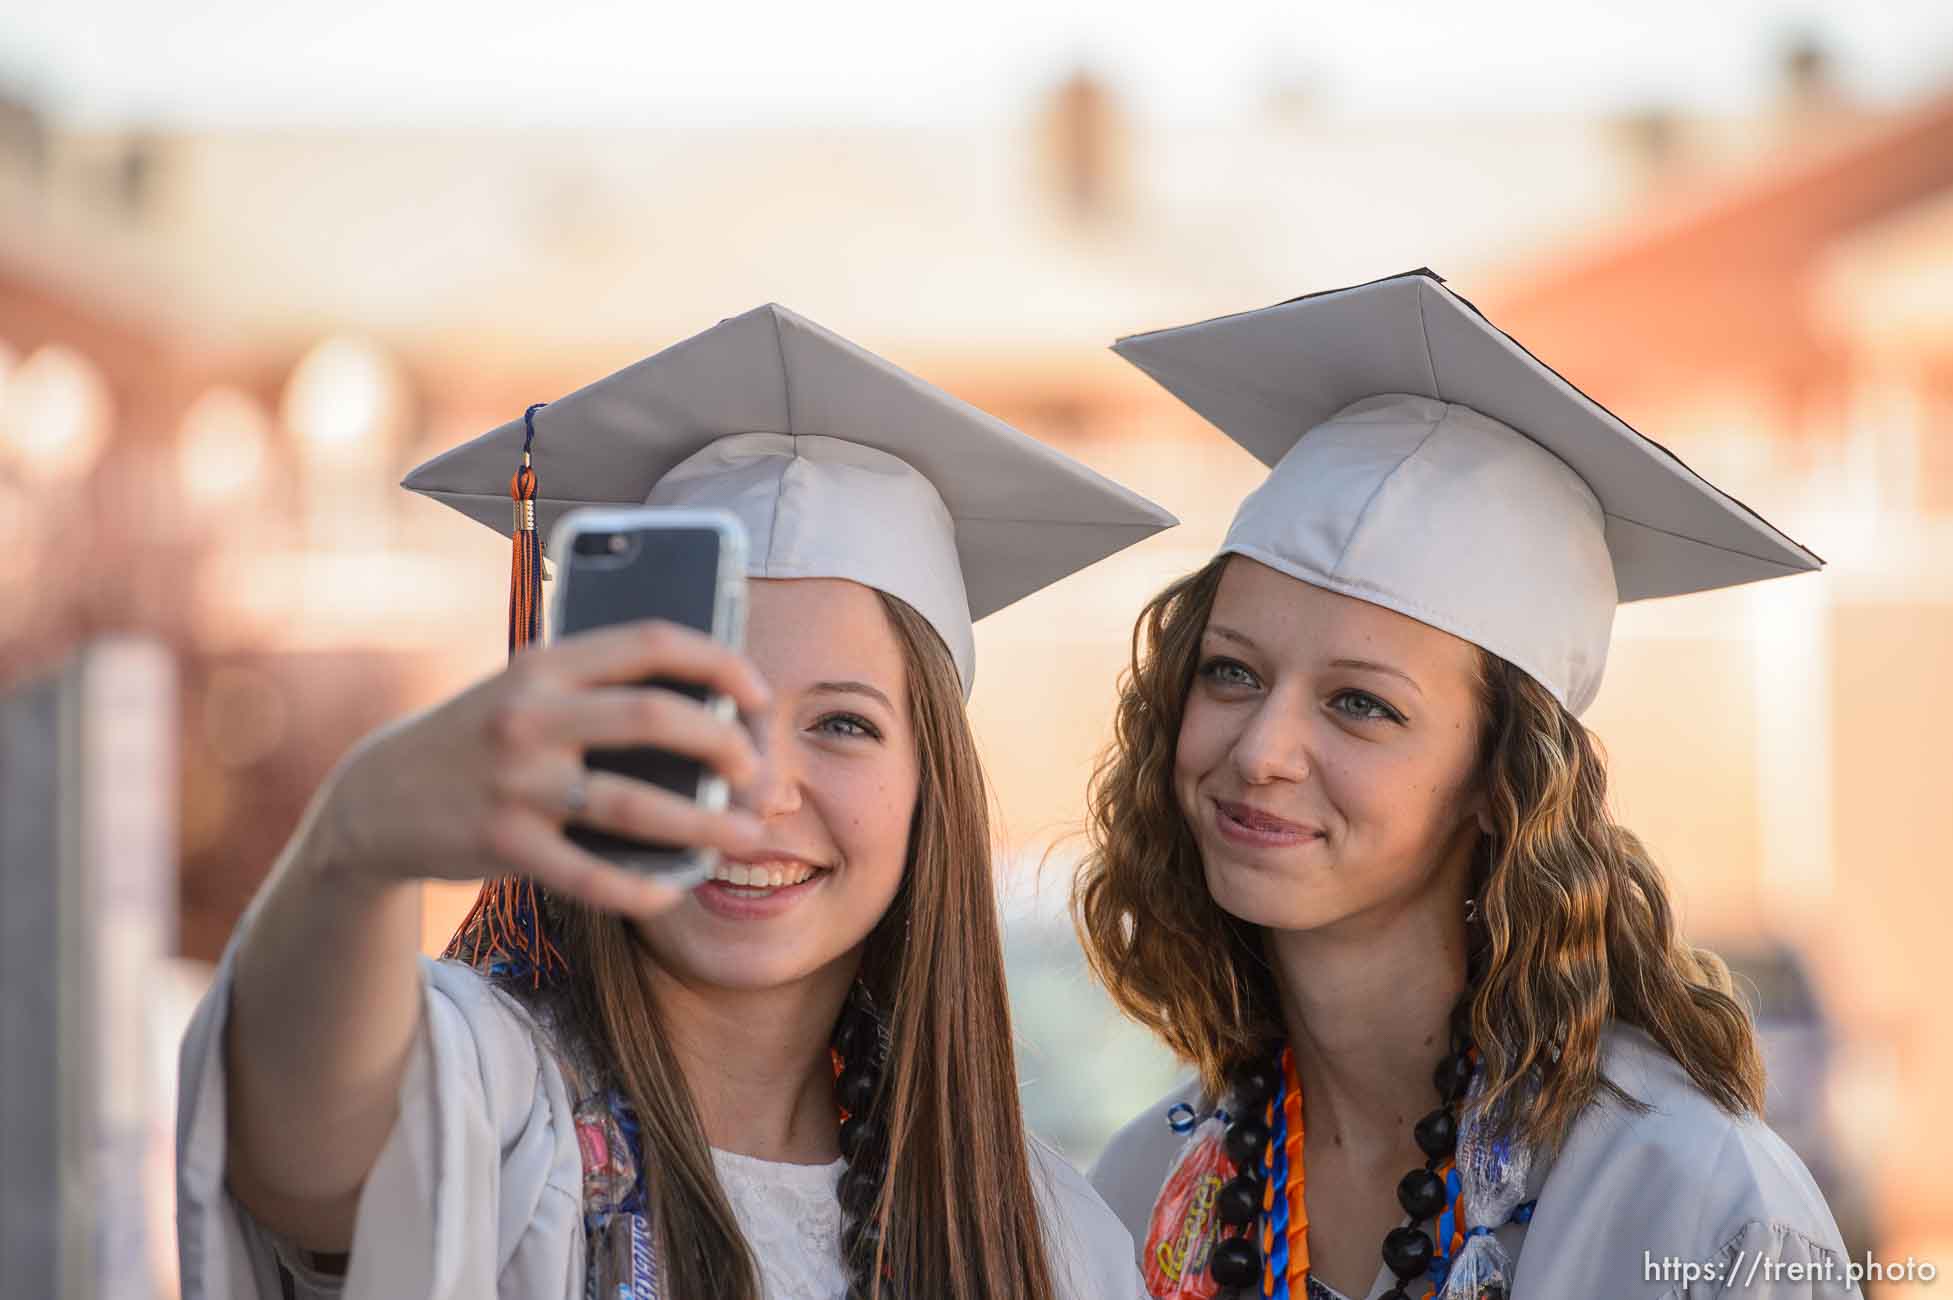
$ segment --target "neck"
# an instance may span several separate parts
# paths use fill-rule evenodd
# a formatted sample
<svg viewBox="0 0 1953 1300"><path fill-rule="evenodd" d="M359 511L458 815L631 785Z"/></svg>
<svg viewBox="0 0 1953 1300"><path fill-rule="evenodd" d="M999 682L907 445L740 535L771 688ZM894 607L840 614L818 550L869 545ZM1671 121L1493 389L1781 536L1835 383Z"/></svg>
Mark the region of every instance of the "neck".
<svg viewBox="0 0 1953 1300"><path fill-rule="evenodd" d="M802 1164L824 1164L839 1156L837 1115L829 1050L832 1031L853 977L854 961L849 959L792 984L757 990L727 989L686 983L646 959L647 977L667 1034L688 1085L708 1143L721 1150L772 1161Z"/></svg>
<svg viewBox="0 0 1953 1300"><path fill-rule="evenodd" d="M1310 1138L1345 1148L1357 1160L1391 1160L1410 1139L1411 1127L1437 1104L1432 1072L1450 1048L1449 1017L1467 982L1462 887L1454 901L1444 889L1430 905L1408 908L1376 924L1359 918L1318 931L1269 931L1267 943L1307 1112Z"/></svg>

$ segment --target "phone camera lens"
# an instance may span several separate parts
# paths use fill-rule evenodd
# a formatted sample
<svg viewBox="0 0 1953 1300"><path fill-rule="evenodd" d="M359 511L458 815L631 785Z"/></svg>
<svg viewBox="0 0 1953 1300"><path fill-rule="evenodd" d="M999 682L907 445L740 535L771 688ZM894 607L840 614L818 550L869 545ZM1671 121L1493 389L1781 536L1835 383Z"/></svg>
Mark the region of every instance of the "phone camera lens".
<svg viewBox="0 0 1953 1300"><path fill-rule="evenodd" d="M613 555L622 555L628 547L629 543L628 539L622 534L612 534L608 539L608 548Z"/></svg>

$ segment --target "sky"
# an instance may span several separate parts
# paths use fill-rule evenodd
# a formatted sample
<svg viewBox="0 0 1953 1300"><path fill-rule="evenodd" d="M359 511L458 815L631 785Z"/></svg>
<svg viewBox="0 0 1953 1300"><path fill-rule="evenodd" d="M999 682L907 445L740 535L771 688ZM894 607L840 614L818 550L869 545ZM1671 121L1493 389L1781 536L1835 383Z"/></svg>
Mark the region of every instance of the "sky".
<svg viewBox="0 0 1953 1300"><path fill-rule="evenodd" d="M736 123L815 119L889 123L981 120L1014 113L1075 66L1092 67L1144 113L1177 120L1228 119L1285 87L1329 112L1419 112L1508 108L1566 111L1668 107L1742 111L1774 93L1781 50L1800 34L1816 35L1833 54L1841 81L1865 100L1898 101L1953 82L1953 1L1933 0L1365 0L1365 4L1258 1L1163 5L1144 0L989 0L956 6L896 0L817 4L473 0L272 0L10 0L0 11L0 77L64 120L120 124L377 123L535 124Z"/></svg>

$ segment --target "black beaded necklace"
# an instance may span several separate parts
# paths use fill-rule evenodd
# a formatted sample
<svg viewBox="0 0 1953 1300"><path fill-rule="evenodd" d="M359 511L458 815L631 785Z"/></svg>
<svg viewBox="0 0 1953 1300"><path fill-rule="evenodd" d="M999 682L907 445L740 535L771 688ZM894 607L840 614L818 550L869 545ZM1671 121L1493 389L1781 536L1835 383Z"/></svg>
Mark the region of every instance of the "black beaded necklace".
<svg viewBox="0 0 1953 1300"><path fill-rule="evenodd" d="M1275 1133L1262 1118L1283 1086L1284 1072L1280 1051L1251 1059L1234 1075L1229 1112L1235 1117L1225 1130L1223 1146L1239 1172L1219 1193L1215 1208L1225 1231L1236 1233L1217 1242L1210 1257L1209 1270L1228 1300L1247 1300L1254 1296L1290 1297L1287 1265L1275 1276L1265 1276L1270 1261L1255 1239L1255 1228L1275 1207L1284 1189L1269 1189L1263 1158ZM1388 1232L1380 1253L1397 1282L1382 1300L1412 1300L1407 1289L1412 1279L1430 1272L1439 1252L1430 1234L1417 1224L1436 1218L1445 1209L1449 1190L1439 1171L1455 1153L1459 1132L1458 1110L1476 1069L1469 1028L1469 992L1455 1004L1450 1019L1450 1051L1439 1062L1432 1076L1440 1104L1416 1123L1412 1135L1427 1161L1405 1175L1396 1188L1399 1201L1412 1222ZM1277 1241L1269 1253L1286 1252L1286 1243ZM1306 1247L1299 1268L1306 1272Z"/></svg>
<svg viewBox="0 0 1953 1300"><path fill-rule="evenodd" d="M847 1165L837 1192L844 1215L841 1243L850 1278L849 1300L866 1300L872 1294L877 1254L884 1238L881 1224L875 1216L888 1170L887 1128L871 1109L880 1098L882 1077L890 1049L889 1033L864 985L856 982L837 1022L831 1045L836 1067L835 1098L842 1117L838 1140ZM888 1272L883 1271L880 1295L892 1299L900 1294Z"/></svg>

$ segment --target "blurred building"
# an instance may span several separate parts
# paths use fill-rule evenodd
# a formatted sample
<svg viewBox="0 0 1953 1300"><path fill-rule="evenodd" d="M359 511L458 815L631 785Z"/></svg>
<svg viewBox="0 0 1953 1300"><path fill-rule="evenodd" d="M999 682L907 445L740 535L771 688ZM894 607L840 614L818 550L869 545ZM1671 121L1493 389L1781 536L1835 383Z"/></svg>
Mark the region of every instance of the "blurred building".
<svg viewBox="0 0 1953 1300"><path fill-rule="evenodd" d="M1589 719L1613 753L1620 811L1667 863L1693 936L1738 948L1796 952L1840 1043L1825 1111L1837 1141L1873 1171L1879 1249L1953 1260L1953 1146L1933 1112L1953 1063L1953 1015L1917 985L1934 915L1917 904L1947 855L1953 690L1938 669L1953 632L1953 99L1874 116L1836 98L1817 58L1798 59L1779 110L1751 118L1498 116L1348 120L1285 93L1251 119L1199 128L1152 123L1083 74L1011 123L906 130L794 125L675 131L254 130L126 133L70 129L0 104L0 681L103 625L161 631L185 656L184 950L210 959L324 772L358 735L499 665L507 559L482 529L392 486L419 459L759 301L782 300L1167 503L1186 525L984 623L974 712L1014 849L1032 857L1077 820L1086 771L1105 734L1132 618L1147 593L1208 557L1259 466L1104 350L1113 337L1429 264L1569 378L1834 562L1826 574L1622 611L1609 682ZM1039 964L1031 1023L1063 1023L1048 1005L1084 987L1029 929L1016 946ZM467 891L444 890L428 909L429 947L457 920ZM1122 1113L1067 1128L1074 1154L1087 1154Z"/></svg>

